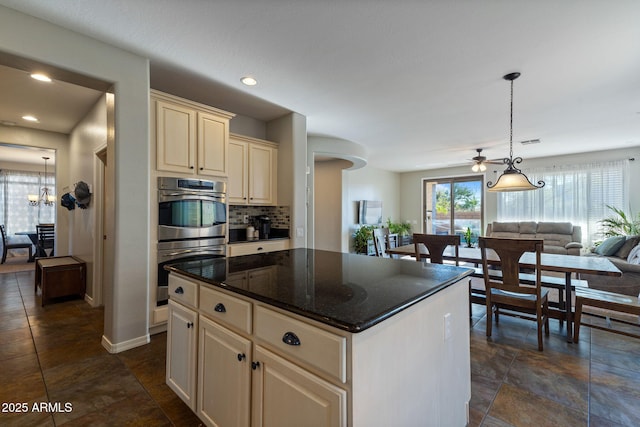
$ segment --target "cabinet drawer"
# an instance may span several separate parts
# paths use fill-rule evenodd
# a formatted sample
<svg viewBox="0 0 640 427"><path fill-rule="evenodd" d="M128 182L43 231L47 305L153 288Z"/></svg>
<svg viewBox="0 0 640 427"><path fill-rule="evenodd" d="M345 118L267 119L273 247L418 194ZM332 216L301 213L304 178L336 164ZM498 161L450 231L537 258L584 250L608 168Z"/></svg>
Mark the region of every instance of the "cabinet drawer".
<svg viewBox="0 0 640 427"><path fill-rule="evenodd" d="M238 256L283 250L289 249L289 240L284 239L282 240L264 240L256 242L244 243L236 243L228 245L227 256Z"/></svg>
<svg viewBox="0 0 640 427"><path fill-rule="evenodd" d="M329 332L311 325L286 316L261 306L256 306L255 315L255 336L286 354L315 367L334 377L342 382L346 382L346 338Z"/></svg>
<svg viewBox="0 0 640 427"><path fill-rule="evenodd" d="M251 303L209 288L201 285L200 292L200 312L209 317L227 325L249 334L251 333Z"/></svg>
<svg viewBox="0 0 640 427"><path fill-rule="evenodd" d="M170 298L191 306L195 308L197 304L198 285L196 283L171 273L169 276L169 294Z"/></svg>

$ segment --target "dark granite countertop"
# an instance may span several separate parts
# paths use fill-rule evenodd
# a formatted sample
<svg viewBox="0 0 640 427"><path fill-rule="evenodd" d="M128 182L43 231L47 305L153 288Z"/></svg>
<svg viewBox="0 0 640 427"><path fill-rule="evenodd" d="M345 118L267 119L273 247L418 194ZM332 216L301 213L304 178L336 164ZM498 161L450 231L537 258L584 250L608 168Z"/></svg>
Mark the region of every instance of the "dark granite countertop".
<svg viewBox="0 0 640 427"><path fill-rule="evenodd" d="M471 274L474 270L447 265L427 264L397 259L381 258L351 254L299 248L295 249L237 257L204 259L180 262L166 266L169 271L175 271L217 287L231 291L349 332L360 332L441 290ZM249 287L249 281L241 281L246 287L233 286L225 283L228 275L264 268L273 268L275 276L273 286Z"/></svg>

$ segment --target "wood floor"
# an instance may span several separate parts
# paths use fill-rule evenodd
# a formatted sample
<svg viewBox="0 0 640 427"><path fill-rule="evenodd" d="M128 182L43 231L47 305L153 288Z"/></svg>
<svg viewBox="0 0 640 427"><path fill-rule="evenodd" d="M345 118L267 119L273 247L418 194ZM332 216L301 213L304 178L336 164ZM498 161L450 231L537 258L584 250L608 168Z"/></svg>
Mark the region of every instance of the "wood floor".
<svg viewBox="0 0 640 427"><path fill-rule="evenodd" d="M151 344L114 355L107 352L100 344L103 328L103 310L92 308L82 300L67 301L40 307L40 296L33 294L33 271L0 274L0 400L4 405L0 417L1 426L75 426L101 425L110 426L199 426L201 421L164 385L166 334L153 335ZM578 344L569 344L557 321L551 321L551 335L545 338L544 352L538 352L534 323L502 316L489 341L485 336L484 306L474 306L471 326L472 397L470 406L471 426L639 426L640 421L640 341L584 327ZM26 405L9 407L9 403L26 403L27 413L15 412ZM415 426L427 425L429 420L416 420Z"/></svg>

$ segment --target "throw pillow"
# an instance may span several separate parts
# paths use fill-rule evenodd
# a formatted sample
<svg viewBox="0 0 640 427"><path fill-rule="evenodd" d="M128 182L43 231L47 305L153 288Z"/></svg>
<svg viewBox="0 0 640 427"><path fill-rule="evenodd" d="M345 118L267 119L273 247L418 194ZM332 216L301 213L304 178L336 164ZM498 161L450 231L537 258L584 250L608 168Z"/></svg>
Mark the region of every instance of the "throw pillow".
<svg viewBox="0 0 640 427"><path fill-rule="evenodd" d="M615 254L615 256L624 259L626 259L631 251L640 241L640 236L629 236L625 242Z"/></svg>
<svg viewBox="0 0 640 427"><path fill-rule="evenodd" d="M640 264L640 244L632 249L627 259L627 262L631 264Z"/></svg>
<svg viewBox="0 0 640 427"><path fill-rule="evenodd" d="M604 256L611 256L615 254L624 244L626 240L626 236L611 236L606 239L595 249L595 253Z"/></svg>

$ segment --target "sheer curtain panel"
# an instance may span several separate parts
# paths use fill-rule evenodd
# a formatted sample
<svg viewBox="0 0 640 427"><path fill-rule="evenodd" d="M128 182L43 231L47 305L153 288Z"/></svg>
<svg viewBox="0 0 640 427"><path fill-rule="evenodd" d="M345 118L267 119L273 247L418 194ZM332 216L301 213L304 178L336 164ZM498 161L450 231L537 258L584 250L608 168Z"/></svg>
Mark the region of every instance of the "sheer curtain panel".
<svg viewBox="0 0 640 427"><path fill-rule="evenodd" d="M606 205L617 207L628 213L629 199L629 160L550 167L546 168L523 170L533 183L542 180L547 184L542 189L533 191L498 193L497 221L534 221L569 222L582 227L583 245L590 247L594 242L602 239L600 221L613 214Z"/></svg>
<svg viewBox="0 0 640 427"><path fill-rule="evenodd" d="M51 206L40 205L31 207L26 196L30 194L41 194L41 189L46 185L55 195L55 177L54 173L48 173L45 180L44 173L8 170L1 170L0 175L0 223L4 224L8 237L13 240L15 238L14 233L24 231L34 231L37 223L55 223L55 204Z"/></svg>

